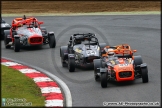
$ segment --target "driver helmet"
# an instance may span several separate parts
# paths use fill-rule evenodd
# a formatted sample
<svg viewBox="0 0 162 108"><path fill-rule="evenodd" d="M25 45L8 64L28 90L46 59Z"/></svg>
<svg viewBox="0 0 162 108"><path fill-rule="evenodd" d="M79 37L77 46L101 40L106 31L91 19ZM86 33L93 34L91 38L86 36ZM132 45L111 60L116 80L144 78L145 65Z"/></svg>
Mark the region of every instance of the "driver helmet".
<svg viewBox="0 0 162 108"><path fill-rule="evenodd" d="M106 52L108 52L108 48L105 47L104 50Z"/></svg>
<svg viewBox="0 0 162 108"><path fill-rule="evenodd" d="M129 46L127 45L122 45L122 48L125 49L129 49Z"/></svg>
<svg viewBox="0 0 162 108"><path fill-rule="evenodd" d="M114 54L113 49L108 49L108 56L113 56Z"/></svg>

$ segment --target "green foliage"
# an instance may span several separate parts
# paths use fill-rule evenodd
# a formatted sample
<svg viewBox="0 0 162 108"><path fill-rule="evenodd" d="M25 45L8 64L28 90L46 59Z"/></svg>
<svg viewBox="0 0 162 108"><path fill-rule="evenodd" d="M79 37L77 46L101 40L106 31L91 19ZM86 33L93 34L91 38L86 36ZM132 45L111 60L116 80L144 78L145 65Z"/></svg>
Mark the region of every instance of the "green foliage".
<svg viewBox="0 0 162 108"><path fill-rule="evenodd" d="M38 106L43 107L45 104L45 98L43 97L40 89L35 83L32 79L26 76L22 73L16 70L9 68L5 66L1 65L1 90L2 98L13 99L15 98L20 99L26 99L26 102L31 102L32 104L32 106Z"/></svg>

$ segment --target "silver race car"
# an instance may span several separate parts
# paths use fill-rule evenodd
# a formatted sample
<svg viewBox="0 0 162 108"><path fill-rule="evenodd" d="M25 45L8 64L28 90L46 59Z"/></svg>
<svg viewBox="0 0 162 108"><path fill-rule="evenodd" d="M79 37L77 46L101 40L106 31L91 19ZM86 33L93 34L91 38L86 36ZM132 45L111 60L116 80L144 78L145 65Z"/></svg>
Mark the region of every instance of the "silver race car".
<svg viewBox="0 0 162 108"><path fill-rule="evenodd" d="M61 62L63 67L64 67L68 66L69 72L73 72L75 71L75 67L76 65L83 66L90 64L93 64L93 60L101 57L101 49L105 47L106 45L106 43L99 43L97 38L96 38L95 34L91 33L87 33L85 34L75 34L70 37L70 40L68 45L66 46L61 46L60 51Z"/></svg>

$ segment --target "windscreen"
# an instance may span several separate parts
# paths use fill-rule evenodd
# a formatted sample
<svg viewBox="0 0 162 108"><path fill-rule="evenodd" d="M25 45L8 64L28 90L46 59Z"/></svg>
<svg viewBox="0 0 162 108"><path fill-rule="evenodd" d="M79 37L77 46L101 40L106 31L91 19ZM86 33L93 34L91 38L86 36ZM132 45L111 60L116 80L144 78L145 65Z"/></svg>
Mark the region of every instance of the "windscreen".
<svg viewBox="0 0 162 108"><path fill-rule="evenodd" d="M82 44L89 45L97 45L98 42L97 39L92 37L93 38L87 39L85 38L83 42L82 40Z"/></svg>

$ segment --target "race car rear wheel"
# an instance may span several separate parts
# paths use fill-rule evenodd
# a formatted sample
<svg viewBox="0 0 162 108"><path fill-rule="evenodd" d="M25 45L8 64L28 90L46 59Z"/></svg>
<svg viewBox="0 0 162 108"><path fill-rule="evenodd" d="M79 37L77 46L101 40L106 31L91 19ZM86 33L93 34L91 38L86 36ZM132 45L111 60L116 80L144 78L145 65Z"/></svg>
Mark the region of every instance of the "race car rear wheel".
<svg viewBox="0 0 162 108"><path fill-rule="evenodd" d="M74 72L75 70L75 58L70 58L69 56L68 61L68 66L69 72Z"/></svg>
<svg viewBox="0 0 162 108"><path fill-rule="evenodd" d="M142 74L142 81L143 83L147 83L148 81L148 70L146 66L145 68L141 68Z"/></svg>
<svg viewBox="0 0 162 108"><path fill-rule="evenodd" d="M101 86L102 88L106 88L107 86L107 71L106 73L102 73L101 76Z"/></svg>
<svg viewBox="0 0 162 108"><path fill-rule="evenodd" d="M67 64L64 59L64 54L62 53L61 59L62 67L67 67Z"/></svg>
<svg viewBox="0 0 162 108"><path fill-rule="evenodd" d="M67 67L66 61L65 63L62 57L61 58L62 67Z"/></svg>
<svg viewBox="0 0 162 108"><path fill-rule="evenodd" d="M138 56L134 56L134 63L137 67L137 65L141 65L143 62L142 58L139 54Z"/></svg>
<svg viewBox="0 0 162 108"><path fill-rule="evenodd" d="M100 55L104 54L105 53L104 50L103 50L106 45L106 43L99 43L100 47Z"/></svg>
<svg viewBox="0 0 162 108"><path fill-rule="evenodd" d="M11 43L11 39L7 38L7 35L11 34L10 33L9 29L8 31L7 29L4 33L4 44L6 49L12 48L10 47L12 46L7 44L9 44L10 41Z"/></svg>
<svg viewBox="0 0 162 108"><path fill-rule="evenodd" d="M97 74L100 73L100 69L99 69L102 65L102 63L101 59L95 59L93 60L94 66L94 75L95 81L99 81L100 80L100 76Z"/></svg>
<svg viewBox="0 0 162 108"><path fill-rule="evenodd" d="M100 81L100 76L98 75L93 76L95 77L95 81Z"/></svg>
<svg viewBox="0 0 162 108"><path fill-rule="evenodd" d="M9 40L8 38L7 40L7 36L4 36L4 44L6 49L12 48L11 47L11 45L8 45L10 41Z"/></svg>
<svg viewBox="0 0 162 108"><path fill-rule="evenodd" d="M101 50L106 46L106 43L99 43Z"/></svg>
<svg viewBox="0 0 162 108"><path fill-rule="evenodd" d="M15 38L14 41L14 50L15 52L19 52L20 50L20 44L21 46L20 41L20 39L19 38Z"/></svg>
<svg viewBox="0 0 162 108"><path fill-rule="evenodd" d="M101 61L101 65L103 69L104 68L106 67L106 62Z"/></svg>
<svg viewBox="0 0 162 108"><path fill-rule="evenodd" d="M55 36L56 35L52 34L50 35L49 36L49 44L50 48L55 48L56 44L56 41Z"/></svg>
<svg viewBox="0 0 162 108"><path fill-rule="evenodd" d="M47 29L44 27L40 27L40 28L42 32L42 34L47 34Z"/></svg>

